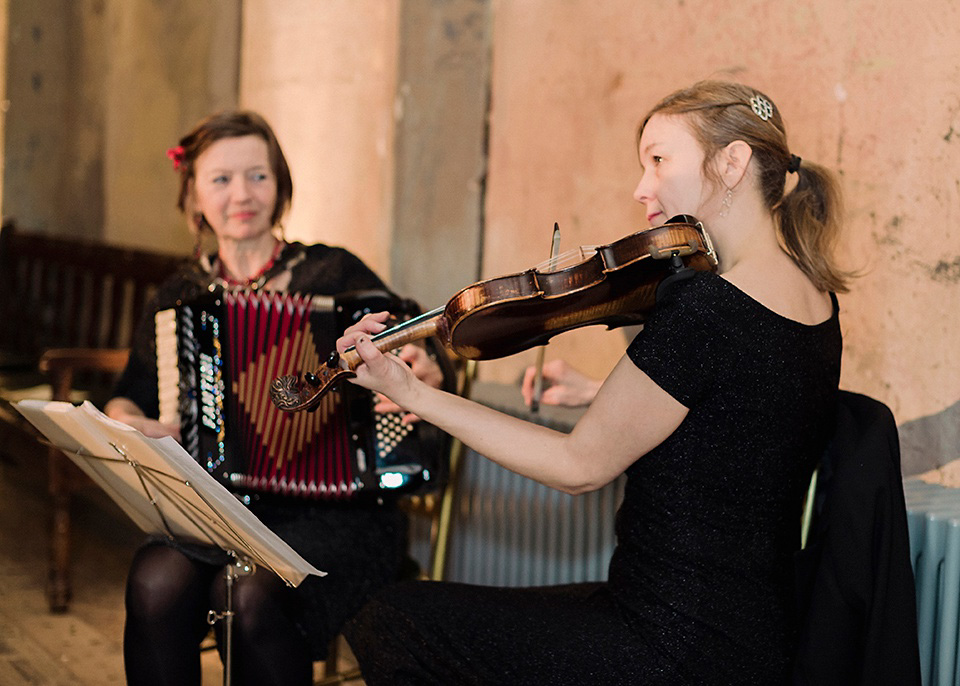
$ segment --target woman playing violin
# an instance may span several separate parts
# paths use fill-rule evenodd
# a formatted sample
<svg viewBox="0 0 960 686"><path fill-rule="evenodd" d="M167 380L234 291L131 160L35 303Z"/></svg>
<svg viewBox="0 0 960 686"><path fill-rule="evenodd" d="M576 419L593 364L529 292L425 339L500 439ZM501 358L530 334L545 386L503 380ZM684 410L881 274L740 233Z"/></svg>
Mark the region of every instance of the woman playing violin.
<svg viewBox="0 0 960 686"><path fill-rule="evenodd" d="M495 589L445 583L409 584L376 594L346 630L368 684L442 683L773 684L787 680L792 656L791 561L799 539L800 494L827 439L839 382L841 341L835 292L843 291L846 275L833 263L831 248L839 227L838 188L827 170L790 154L780 113L766 95L736 83L702 82L664 98L643 120L636 135L642 176L634 194L655 226L680 213L698 217L711 235L720 260L719 273L702 272L673 286L661 299L572 432L563 435L423 385L394 357L381 355L369 338L384 328L382 316L372 315L347 331L337 344L341 352L354 343L362 359L356 381L463 440L480 454L517 473L571 494L591 492L626 472L627 486L616 524L618 540L606 583L531 589ZM796 185L785 193L789 175L796 174Z"/></svg>

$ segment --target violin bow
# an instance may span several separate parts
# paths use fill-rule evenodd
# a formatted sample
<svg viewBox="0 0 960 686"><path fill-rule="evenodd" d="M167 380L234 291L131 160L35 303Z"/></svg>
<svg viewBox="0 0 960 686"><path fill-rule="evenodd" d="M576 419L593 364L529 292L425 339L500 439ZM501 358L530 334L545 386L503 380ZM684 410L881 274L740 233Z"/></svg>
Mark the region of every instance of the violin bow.
<svg viewBox="0 0 960 686"><path fill-rule="evenodd" d="M534 413L538 413L543 390L543 367L545 359L545 346L540 346L537 354L536 371L530 410ZM559 223L555 222L553 230L551 242L550 257L551 261L555 259L559 253L560 238Z"/></svg>

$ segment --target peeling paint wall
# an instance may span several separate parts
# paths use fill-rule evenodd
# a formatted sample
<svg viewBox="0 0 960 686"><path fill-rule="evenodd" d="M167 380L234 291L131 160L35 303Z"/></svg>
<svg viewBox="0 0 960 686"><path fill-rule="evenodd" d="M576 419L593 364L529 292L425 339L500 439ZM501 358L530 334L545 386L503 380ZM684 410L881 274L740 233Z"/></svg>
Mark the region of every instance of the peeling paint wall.
<svg viewBox="0 0 960 686"><path fill-rule="evenodd" d="M213 110L236 105L239 40L239 0L151 2L147 0L34 0L4 4L5 54L3 212L26 230L86 237L173 252L187 251L193 242L175 208L176 180L164 153L191 124Z"/></svg>
<svg viewBox="0 0 960 686"><path fill-rule="evenodd" d="M154 248L189 244L172 202L176 182L162 153L200 115L235 102L262 111L275 126L292 164L295 186L293 209L286 223L287 237L347 245L393 282L416 289L431 280L419 257L482 250L482 277L523 270L545 259L553 222L561 224L562 248L610 242L645 225L642 209L630 199L639 175L633 137L637 121L662 95L701 78L735 78L769 92L784 113L793 152L838 170L848 201L842 258L863 274L841 300L845 347L842 385L889 403L901 426L905 471L914 473L960 457L960 368L955 351L960 332L960 5L956 0L812 0L803 4L758 0L475 0L458 0L463 22L435 35L446 40L482 16L486 37L463 30L474 51L467 60L463 46L440 44L427 27L414 25L418 10L444 23L447 0L219 0L205 3L134 0L37 0L2 3L9 11L3 203L34 226L98 232L110 239ZM547 349L598 376L610 370L624 349L624 336L596 329L561 335ZM484 59L485 42L492 46L489 67L489 135L461 112L427 121L423 105L487 107L474 91L457 98L455 88L479 88L457 70ZM403 51L418 39L435 52L438 78L450 79L427 97L415 90L432 84L412 55ZM535 357L532 352L482 366L484 378L512 382ZM424 140L446 125L470 121L457 144L427 146ZM471 171L456 184L444 170L441 185L430 176L454 158ZM422 245L410 250L417 221L435 221ZM437 293L458 275L438 271ZM463 266L463 283L477 276L475 268ZM441 186L449 206L433 205Z"/></svg>
<svg viewBox="0 0 960 686"><path fill-rule="evenodd" d="M183 252L191 248L192 239L175 205L179 181L164 153L198 120L216 110L233 107L237 104L240 0L149 2L141 0L108 0L106 39L111 50L106 77L104 162L106 183L104 238L113 242L128 242L168 252Z"/></svg>
<svg viewBox="0 0 960 686"><path fill-rule="evenodd" d="M396 106L395 183L391 261L392 286L401 293L417 299L427 309L445 303L455 291L479 279L483 237L482 210L486 173L485 133L489 91L490 16L488 0L402 0Z"/></svg>
<svg viewBox="0 0 960 686"><path fill-rule="evenodd" d="M243 10L243 40L240 93L241 105L260 111L276 130L293 172L294 192L291 210L284 222L287 238L347 246L385 278L389 278L394 136L393 107L396 88L398 0L289 0L281 5L269 0L245 0Z"/></svg>
<svg viewBox="0 0 960 686"><path fill-rule="evenodd" d="M484 274L492 275L521 269L543 260L554 220L560 223L564 248L608 242L644 226L643 214L630 196L639 177L633 140L637 120L663 95L702 78L732 78L754 85L772 96L784 114L794 153L834 168L840 174L847 201L847 231L842 252L846 264L864 273L841 300L845 346L842 387L875 396L890 405L903 428L906 471L911 472L960 456L960 362L956 353L960 330L960 4L952 0L930 0L920 9L915 3L817 0L802 5L754 0L746 2L590 0L508 2L494 1L491 137ZM547 350L599 375L608 372L623 349L624 338L598 329L560 336ZM509 382L534 358L532 354L484 366L487 377Z"/></svg>

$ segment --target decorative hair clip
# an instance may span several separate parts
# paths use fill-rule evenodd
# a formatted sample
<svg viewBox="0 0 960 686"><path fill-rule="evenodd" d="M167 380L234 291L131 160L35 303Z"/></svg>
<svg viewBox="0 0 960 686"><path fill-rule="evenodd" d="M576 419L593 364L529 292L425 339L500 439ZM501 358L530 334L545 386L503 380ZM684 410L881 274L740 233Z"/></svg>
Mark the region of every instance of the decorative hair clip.
<svg viewBox="0 0 960 686"><path fill-rule="evenodd" d="M761 95L757 94L750 98L750 105L755 114L763 121L768 121L772 116L774 111L772 103Z"/></svg>
<svg viewBox="0 0 960 686"><path fill-rule="evenodd" d="M185 162L185 152L184 147L180 145L167 149L166 153L167 157L173 162L174 171L179 171Z"/></svg>

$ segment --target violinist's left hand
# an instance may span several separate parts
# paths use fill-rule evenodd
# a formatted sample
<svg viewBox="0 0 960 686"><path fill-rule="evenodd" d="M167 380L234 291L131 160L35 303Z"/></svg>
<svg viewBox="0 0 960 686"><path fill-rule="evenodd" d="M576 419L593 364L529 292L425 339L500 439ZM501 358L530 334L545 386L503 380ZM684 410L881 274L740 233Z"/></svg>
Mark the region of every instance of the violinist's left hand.
<svg viewBox="0 0 960 686"><path fill-rule="evenodd" d="M337 351L342 352L354 344L365 363L356 369L358 377L352 381L379 394L375 410L382 413L403 411L400 405L390 399L414 384L414 378L434 388L440 388L444 377L439 366L420 345L407 344L396 354L383 354L370 342L368 334L381 333L386 327L384 323L389 315L385 312L366 315L361 321L347 329L344 334L337 342ZM406 414L403 418L404 424L420 420L415 414ZM400 385L397 391L389 390Z"/></svg>

